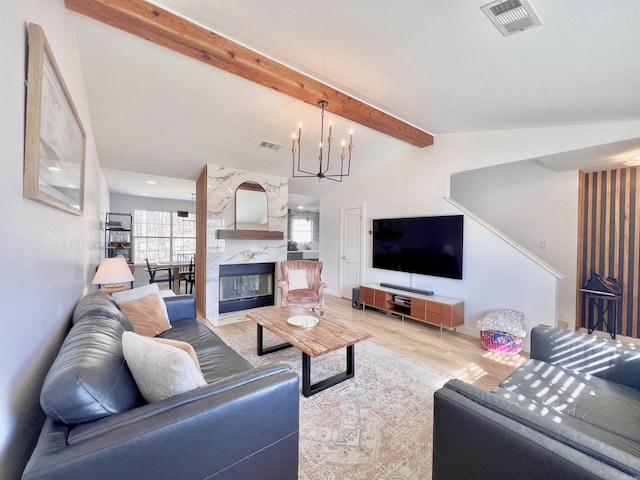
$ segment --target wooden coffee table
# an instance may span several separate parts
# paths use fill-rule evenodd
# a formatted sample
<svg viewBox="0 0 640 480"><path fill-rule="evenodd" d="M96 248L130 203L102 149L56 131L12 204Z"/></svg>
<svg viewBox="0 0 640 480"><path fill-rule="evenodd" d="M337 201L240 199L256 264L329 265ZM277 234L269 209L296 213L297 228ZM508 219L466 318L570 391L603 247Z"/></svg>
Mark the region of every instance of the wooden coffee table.
<svg viewBox="0 0 640 480"><path fill-rule="evenodd" d="M302 392L304 396L308 397L339 383L353 377L355 373L354 364L355 353L354 349L355 343L370 337L368 333L355 327L325 318L300 307L275 307L253 311L246 315L257 323L257 355L263 355L292 346L302 351ZM311 384L311 357L316 357L346 347L346 370L314 384ZM290 325L286 320L297 315L308 315L318 319L318 323L309 329ZM263 327L289 342L269 347L263 347Z"/></svg>

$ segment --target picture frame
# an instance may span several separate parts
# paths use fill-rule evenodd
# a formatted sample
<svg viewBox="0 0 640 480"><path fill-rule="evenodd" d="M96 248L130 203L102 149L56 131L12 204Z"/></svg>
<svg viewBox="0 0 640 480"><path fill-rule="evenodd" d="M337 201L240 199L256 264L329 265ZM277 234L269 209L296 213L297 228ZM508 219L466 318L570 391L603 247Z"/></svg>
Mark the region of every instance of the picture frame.
<svg viewBox="0 0 640 480"><path fill-rule="evenodd" d="M23 196L77 215L83 215L84 207L85 159L86 151L86 134L63 78L41 26L31 23L27 26L28 40L27 92L25 119L25 139Z"/></svg>

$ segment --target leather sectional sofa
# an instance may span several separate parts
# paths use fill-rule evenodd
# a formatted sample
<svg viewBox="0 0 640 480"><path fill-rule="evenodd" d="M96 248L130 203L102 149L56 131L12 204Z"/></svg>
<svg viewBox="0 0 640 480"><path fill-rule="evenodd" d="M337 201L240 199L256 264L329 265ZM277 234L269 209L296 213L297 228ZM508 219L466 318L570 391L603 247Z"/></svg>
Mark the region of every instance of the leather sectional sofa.
<svg viewBox="0 0 640 480"><path fill-rule="evenodd" d="M145 403L123 358L122 333L133 328L108 294L97 292L85 296L75 309L71 328L47 376L41 397L41 404L48 415L34 452L23 474L25 480L48 479L209 479L224 480L250 479L295 480L298 474L299 402L298 375L285 365L277 364L254 368L204 325L196 320L195 299L189 295L165 298L171 328L158 336L188 342L194 347L207 385L152 403Z"/></svg>
<svg viewBox="0 0 640 480"><path fill-rule="evenodd" d="M580 333L542 326L532 328L530 360L519 368L496 388L488 392L458 380L452 380L436 392L434 401L433 480L478 479L623 479L640 478L640 351L637 347Z"/></svg>

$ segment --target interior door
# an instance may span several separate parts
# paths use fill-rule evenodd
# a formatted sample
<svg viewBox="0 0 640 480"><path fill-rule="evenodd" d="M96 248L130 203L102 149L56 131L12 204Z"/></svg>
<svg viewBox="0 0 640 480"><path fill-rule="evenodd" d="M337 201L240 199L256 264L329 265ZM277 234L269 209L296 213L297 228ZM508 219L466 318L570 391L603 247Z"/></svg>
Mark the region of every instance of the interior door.
<svg viewBox="0 0 640 480"><path fill-rule="evenodd" d="M363 220L363 206L341 209L341 246L340 273L341 297L352 299L352 289L361 285L362 267L363 234L362 230Z"/></svg>

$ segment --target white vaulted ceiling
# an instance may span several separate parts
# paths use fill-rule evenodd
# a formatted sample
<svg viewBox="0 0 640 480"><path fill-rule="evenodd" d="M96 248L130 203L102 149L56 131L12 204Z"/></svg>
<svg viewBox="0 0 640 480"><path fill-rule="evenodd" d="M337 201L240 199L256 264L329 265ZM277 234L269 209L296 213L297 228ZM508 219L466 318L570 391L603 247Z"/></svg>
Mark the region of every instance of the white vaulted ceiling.
<svg viewBox="0 0 640 480"><path fill-rule="evenodd" d="M321 2L310 0L157 0L155 4L346 93L436 136L442 133L640 120L640 2L633 0L531 0L543 23L540 27L503 38L480 9L488 0L325 0ZM206 163L283 176L291 176L291 134L300 120L312 138L319 129L319 110L297 100L179 54L79 14L73 12L101 167L109 169L108 182L116 190L120 170L193 181ZM334 136L354 126L354 173L402 150L416 148L398 140L334 116ZM330 182L295 178L289 185L293 193L321 195L336 186ZM258 148L262 140L283 144L277 152ZM306 145L308 157L316 157L316 142Z"/></svg>

